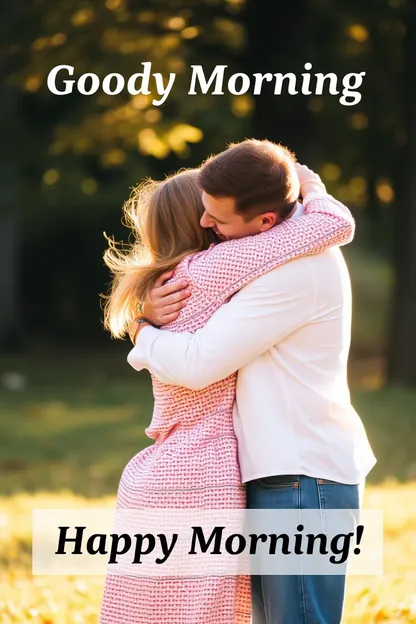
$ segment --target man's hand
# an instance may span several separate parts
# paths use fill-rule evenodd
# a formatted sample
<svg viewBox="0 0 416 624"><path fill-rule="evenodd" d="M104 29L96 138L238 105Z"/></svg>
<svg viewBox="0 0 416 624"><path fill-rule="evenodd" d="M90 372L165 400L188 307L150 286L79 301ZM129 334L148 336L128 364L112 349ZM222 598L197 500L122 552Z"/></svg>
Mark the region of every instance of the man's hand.
<svg viewBox="0 0 416 624"><path fill-rule="evenodd" d="M169 284L164 283L173 275L173 271L169 271L162 274L155 283L150 293L149 301L144 302L143 309L143 316L155 326L160 326L174 321L179 315L180 310L186 305L186 300L191 296L191 291L188 287L189 283L185 280L176 281Z"/></svg>
<svg viewBox="0 0 416 624"><path fill-rule="evenodd" d="M312 192L320 192L326 193L326 188L319 175L310 169L306 165L302 165L299 163L295 163L296 171L299 179L301 190L301 194L303 198L307 193Z"/></svg>

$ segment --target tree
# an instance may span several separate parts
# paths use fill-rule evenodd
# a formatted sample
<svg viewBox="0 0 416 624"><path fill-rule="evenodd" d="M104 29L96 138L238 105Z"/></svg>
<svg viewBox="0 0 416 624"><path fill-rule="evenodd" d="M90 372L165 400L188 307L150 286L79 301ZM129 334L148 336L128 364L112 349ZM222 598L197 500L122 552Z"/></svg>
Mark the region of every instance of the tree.
<svg viewBox="0 0 416 624"><path fill-rule="evenodd" d="M402 96L403 124L402 132L405 138L398 164L396 189L397 197L395 220L396 224L394 264L395 270L395 284L392 311L391 334L388 368L389 381L412 386L416 385L416 269L416 122L415 114L416 108L416 0L408 0L405 10L405 22L407 31L404 46L403 80L401 92Z"/></svg>
<svg viewBox="0 0 416 624"><path fill-rule="evenodd" d="M283 73L291 72L299 74L304 71L303 64L311 59L303 56L303 50L308 49L310 28L310 3L306 0L282 4L265 0L248 0L245 15L245 21L247 36L247 44L244 65L245 70L251 73ZM274 96L274 84L264 83L261 96L255 97L255 108L253 118L253 134L258 138L264 138L281 143L296 151L300 157L307 160L308 146L312 144L311 135L310 112L308 108L308 99L301 95L295 97L285 94Z"/></svg>
<svg viewBox="0 0 416 624"><path fill-rule="evenodd" d="M3 9L0 30L0 37L4 47L3 54L0 59L0 82L1 86L0 101L0 134L2 138L2 148L0 152L0 346L5 347L13 346L17 337L19 322L18 304L19 296L19 260L20 238L20 210L21 166L18 146L20 131L18 113L20 104L18 89L8 81L11 69L17 69L13 53L12 44L10 34L18 32L21 14L19 0L15 2L9 1Z"/></svg>

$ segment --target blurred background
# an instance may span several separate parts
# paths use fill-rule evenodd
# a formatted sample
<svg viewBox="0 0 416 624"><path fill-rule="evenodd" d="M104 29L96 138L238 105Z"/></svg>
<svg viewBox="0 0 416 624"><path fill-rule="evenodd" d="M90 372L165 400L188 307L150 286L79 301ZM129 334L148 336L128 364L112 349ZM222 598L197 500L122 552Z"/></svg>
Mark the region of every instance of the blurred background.
<svg viewBox="0 0 416 624"><path fill-rule="evenodd" d="M282 3L272 0L38 0L4 0L0 25L0 380L0 494L4 507L5 538L0 544L8 596L0 604L0 622L96 622L98 594L75 578L62 588L30 580L30 532L23 520L21 530L18 520L35 505L113 504L118 481L125 463L149 442L143 433L153 410L149 375L135 373L125 361L131 344L112 340L103 329L100 293L107 292L110 277L101 257L107 245L104 233L126 243L129 233L121 222L121 208L132 187L147 175L159 179L181 167L195 166L233 141L254 137L281 142L321 175L329 191L351 208L357 221L356 241L344 251L353 283L354 315L349 375L354 405L363 419L379 462L368 478L375 503L392 511L391 572L382 591L377 584L359 586L347 622L416 621L408 571L397 568L398 552L407 563L416 542L408 501L416 499L415 417L416 389L416 0L302 0ZM228 65L227 73L293 73L300 76L309 61L313 72L334 73L341 79L346 73L366 71L359 104L343 107L336 96L273 95L273 86L265 84L261 95L188 96L191 64L201 64L208 77L217 64ZM114 71L128 78L150 60L153 72L177 73L176 83L164 106L152 107L152 96L106 95L100 90L94 95L53 96L46 87L47 75L54 66L65 64L75 66L75 79L87 71L102 77Z"/></svg>

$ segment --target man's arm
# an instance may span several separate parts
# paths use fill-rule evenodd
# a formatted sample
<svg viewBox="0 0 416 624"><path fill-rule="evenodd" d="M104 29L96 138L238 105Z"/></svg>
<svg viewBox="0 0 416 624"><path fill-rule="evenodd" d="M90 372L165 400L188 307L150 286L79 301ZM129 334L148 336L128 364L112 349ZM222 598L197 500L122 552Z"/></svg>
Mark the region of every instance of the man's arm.
<svg viewBox="0 0 416 624"><path fill-rule="evenodd" d="M136 371L146 367L162 382L186 387L193 390L200 390L228 376L257 357L314 317L314 284L308 258L300 258L278 268L257 279L241 290L216 312L204 327L193 334L162 331L151 327L144 327L138 335L136 345L129 354L127 360Z"/></svg>

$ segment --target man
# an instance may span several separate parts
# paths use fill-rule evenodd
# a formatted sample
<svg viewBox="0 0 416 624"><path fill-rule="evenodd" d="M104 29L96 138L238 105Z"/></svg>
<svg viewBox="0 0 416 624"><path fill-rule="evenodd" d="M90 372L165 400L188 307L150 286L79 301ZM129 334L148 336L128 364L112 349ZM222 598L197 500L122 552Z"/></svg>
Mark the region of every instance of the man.
<svg viewBox="0 0 416 624"><path fill-rule="evenodd" d="M205 327L192 334L161 331L141 320L135 333L136 345L128 356L129 363L136 369L147 368L163 382L200 390L238 370L234 420L242 478L247 485L248 508L258 509L319 509L323 507L351 509L359 507L359 488L375 461L361 421L351 405L347 382L347 360L350 340L351 296L348 271L339 248L294 260L257 279L236 294L214 314ZM201 168L200 182L205 210L200 226L214 229L220 240L254 235L277 224L282 213L280 200L273 201L270 190L279 170L275 163L291 157L290 153L263 141L245 141L208 160ZM252 576L253 624L338 624L341 620L346 578L339 576ZM158 283L144 309L144 317L159 326L175 319L186 298L179 285ZM320 178L306 167L297 165L302 197L326 195L326 190ZM298 204L284 217L295 218L302 213L302 205Z"/></svg>

